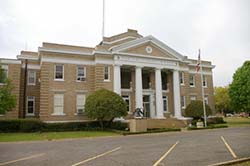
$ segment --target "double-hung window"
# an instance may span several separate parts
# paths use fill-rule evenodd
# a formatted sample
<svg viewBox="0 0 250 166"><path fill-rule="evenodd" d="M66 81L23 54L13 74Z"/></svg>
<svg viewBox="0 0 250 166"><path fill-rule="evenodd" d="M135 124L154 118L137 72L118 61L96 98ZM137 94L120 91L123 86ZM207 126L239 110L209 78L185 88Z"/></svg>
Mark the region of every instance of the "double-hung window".
<svg viewBox="0 0 250 166"><path fill-rule="evenodd" d="M110 81L110 66L106 66L108 65L104 66L104 81Z"/></svg>
<svg viewBox="0 0 250 166"><path fill-rule="evenodd" d="M52 115L64 115L64 94L54 94L54 111Z"/></svg>
<svg viewBox="0 0 250 166"><path fill-rule="evenodd" d="M185 96L181 96L181 108L184 109L186 108L186 105Z"/></svg>
<svg viewBox="0 0 250 166"><path fill-rule="evenodd" d="M195 75L191 74L190 73L189 79L190 87L195 87Z"/></svg>
<svg viewBox="0 0 250 166"><path fill-rule="evenodd" d="M165 112L169 112L168 109L168 97L166 96L161 97L163 98L163 111Z"/></svg>
<svg viewBox="0 0 250 166"><path fill-rule="evenodd" d="M28 78L27 76L28 81L27 79L28 85L35 85L36 83L36 71L30 70L28 70Z"/></svg>
<svg viewBox="0 0 250 166"><path fill-rule="evenodd" d="M2 75L1 74L0 80L0 84L4 84L5 83L8 76L8 65L2 65L0 69L2 70L0 71Z"/></svg>
<svg viewBox="0 0 250 166"><path fill-rule="evenodd" d="M180 84L183 85L184 85L184 72L180 72L179 74L180 80Z"/></svg>
<svg viewBox="0 0 250 166"><path fill-rule="evenodd" d="M77 81L85 81L86 79L86 67L84 66L77 66L77 79L76 77Z"/></svg>
<svg viewBox="0 0 250 166"><path fill-rule="evenodd" d="M202 82L203 87L207 87L207 79L206 75L203 75L203 84Z"/></svg>
<svg viewBox="0 0 250 166"><path fill-rule="evenodd" d="M33 96L27 96L26 112L26 115L29 116L34 116L35 112L35 97Z"/></svg>
<svg viewBox="0 0 250 166"><path fill-rule="evenodd" d="M130 96L122 96L123 100L126 102L127 106L127 112L130 112Z"/></svg>
<svg viewBox="0 0 250 166"><path fill-rule="evenodd" d="M54 79L57 80L64 80L64 65L60 64L56 64L54 68Z"/></svg>
<svg viewBox="0 0 250 166"><path fill-rule="evenodd" d="M85 94L77 94L76 99L77 114L81 114L84 113L85 109Z"/></svg>

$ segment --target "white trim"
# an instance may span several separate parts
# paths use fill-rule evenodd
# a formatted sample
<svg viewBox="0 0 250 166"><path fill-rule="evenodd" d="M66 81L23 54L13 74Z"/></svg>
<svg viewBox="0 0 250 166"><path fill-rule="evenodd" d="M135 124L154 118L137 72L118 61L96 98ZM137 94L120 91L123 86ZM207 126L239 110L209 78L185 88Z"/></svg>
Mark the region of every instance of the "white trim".
<svg viewBox="0 0 250 166"><path fill-rule="evenodd" d="M65 115L64 110L64 93L55 93L53 96L53 113L50 115L55 116L60 116ZM58 107L62 107L62 112L60 112L56 113L55 110L56 107L55 102L55 96L58 95L62 95L62 105Z"/></svg>
<svg viewBox="0 0 250 166"><path fill-rule="evenodd" d="M64 81L64 64L54 64L54 81ZM58 65L62 66L63 71L62 72L62 78L56 78L56 67L57 65L60 66Z"/></svg>
<svg viewBox="0 0 250 166"><path fill-rule="evenodd" d="M32 70L28 70L27 83L27 85L35 86L36 84L36 71ZM34 72L34 82L30 83L29 80L29 79L31 75L29 74L32 72Z"/></svg>
<svg viewBox="0 0 250 166"><path fill-rule="evenodd" d="M85 112L85 108L86 98L86 94L82 93L77 93L76 96L76 113L74 114L78 115L81 114ZM81 106L78 102L78 97L81 96L79 95L84 96L84 104L82 105ZM83 109L83 112L81 113L80 114L79 109Z"/></svg>
<svg viewBox="0 0 250 166"><path fill-rule="evenodd" d="M35 55L18 55L16 56L19 61L19 59L22 60L26 60L24 59L33 60L39 60L39 56L35 57L33 56Z"/></svg>
<svg viewBox="0 0 250 166"><path fill-rule="evenodd" d="M129 36L119 39L109 42L105 41L102 41L103 44L113 44L127 39L139 39L137 37Z"/></svg>
<svg viewBox="0 0 250 166"><path fill-rule="evenodd" d="M213 74L212 71L210 72L203 71L203 75L212 75ZM189 72L188 70L189 74L198 74L196 70L189 70Z"/></svg>
<svg viewBox="0 0 250 166"><path fill-rule="evenodd" d="M74 51L62 50L50 48L39 47L38 50L38 51L43 52L49 52L56 53L69 54L82 55L91 56L93 55L93 51L89 52L79 51Z"/></svg>
<svg viewBox="0 0 250 166"><path fill-rule="evenodd" d="M41 66L40 65L32 64L28 64L27 66L27 70L28 69L40 70L41 68ZM22 64L22 68L25 68L25 64Z"/></svg>
<svg viewBox="0 0 250 166"><path fill-rule="evenodd" d="M202 80L202 86L203 88L207 88L208 87L208 83L207 78L205 74L202 74L203 79ZM205 87L203 84L203 80L205 83ZM205 78L205 79L204 80L204 78Z"/></svg>
<svg viewBox="0 0 250 166"><path fill-rule="evenodd" d="M27 96L26 99L27 97L26 106L26 116L34 116L35 114L35 96ZM33 101L33 113L28 113L28 103L29 101ZM32 99L29 99L29 97L32 97Z"/></svg>
<svg viewBox="0 0 250 166"><path fill-rule="evenodd" d="M51 57L42 57L41 60L41 62L48 62L57 63L70 64L85 65L95 65L95 61L91 60L86 60L82 59L84 60L78 59L65 58L57 57L59 58Z"/></svg>
<svg viewBox="0 0 250 166"><path fill-rule="evenodd" d="M205 68L213 68L211 69L215 68L215 65L203 65L205 64L202 65L201 63L200 67ZM187 64L190 66L196 67L198 65L196 64Z"/></svg>
<svg viewBox="0 0 250 166"><path fill-rule="evenodd" d="M0 64L21 64L21 61L14 59L0 59Z"/></svg>
<svg viewBox="0 0 250 166"><path fill-rule="evenodd" d="M114 52L111 54L116 55L125 55L139 57L148 58L153 59L168 60L173 61L180 62L180 60L172 58L163 57L159 57L150 55L142 54L133 53L119 52Z"/></svg>

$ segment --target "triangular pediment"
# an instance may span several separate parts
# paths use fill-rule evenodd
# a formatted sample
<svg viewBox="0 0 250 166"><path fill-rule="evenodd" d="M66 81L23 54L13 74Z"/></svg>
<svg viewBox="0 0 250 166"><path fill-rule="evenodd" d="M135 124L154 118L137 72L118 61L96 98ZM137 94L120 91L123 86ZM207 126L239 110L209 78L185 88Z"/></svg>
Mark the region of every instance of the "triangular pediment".
<svg viewBox="0 0 250 166"><path fill-rule="evenodd" d="M124 53L134 55L144 55L149 56L160 57L178 60L183 60L184 56L183 56L169 47L165 44L152 36L149 36L145 37L138 39L119 45L115 46L110 49L110 51L118 53Z"/></svg>

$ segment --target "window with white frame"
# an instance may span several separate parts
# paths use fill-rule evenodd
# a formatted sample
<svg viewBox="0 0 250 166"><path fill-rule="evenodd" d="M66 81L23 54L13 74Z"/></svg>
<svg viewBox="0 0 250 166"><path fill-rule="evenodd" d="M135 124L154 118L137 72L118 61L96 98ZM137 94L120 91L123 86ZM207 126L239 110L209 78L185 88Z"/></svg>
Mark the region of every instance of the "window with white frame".
<svg viewBox="0 0 250 166"><path fill-rule="evenodd" d="M208 106L208 96L205 96L204 99L205 102Z"/></svg>
<svg viewBox="0 0 250 166"><path fill-rule="evenodd" d="M190 99L191 101L195 101L196 100L196 96L190 96Z"/></svg>
<svg viewBox="0 0 250 166"><path fill-rule="evenodd" d="M1 65L0 67L1 71L0 71L2 74L2 76L0 78L0 82L1 84L5 83L8 76L8 65Z"/></svg>
<svg viewBox="0 0 250 166"><path fill-rule="evenodd" d="M64 115L64 94L54 94L54 110L53 115Z"/></svg>
<svg viewBox="0 0 250 166"><path fill-rule="evenodd" d="M123 100L127 103L127 112L130 112L130 96L122 96Z"/></svg>
<svg viewBox="0 0 250 166"><path fill-rule="evenodd" d="M190 73L189 80L190 87L195 87L195 75L191 74Z"/></svg>
<svg viewBox="0 0 250 166"><path fill-rule="evenodd" d="M110 81L110 66L106 66L108 65L104 66L104 81Z"/></svg>
<svg viewBox="0 0 250 166"><path fill-rule="evenodd" d="M206 75L203 75L203 87L207 87L207 79Z"/></svg>
<svg viewBox="0 0 250 166"><path fill-rule="evenodd" d="M86 79L86 67L84 66L77 66L77 79L76 77L77 81L85 81Z"/></svg>
<svg viewBox="0 0 250 166"><path fill-rule="evenodd" d="M35 85L36 83L36 71L30 70L28 70L28 78L27 76L28 81L27 79L28 85Z"/></svg>
<svg viewBox="0 0 250 166"><path fill-rule="evenodd" d="M179 74L180 80L180 84L183 85L184 85L184 72L180 72Z"/></svg>
<svg viewBox="0 0 250 166"><path fill-rule="evenodd" d="M166 96L161 97L163 98L163 111L165 112L169 112L168 109L168 97Z"/></svg>
<svg viewBox="0 0 250 166"><path fill-rule="evenodd" d="M86 97L85 99L85 94L77 94L76 98L76 102L77 114L81 114L84 113L85 109L85 101Z"/></svg>
<svg viewBox="0 0 250 166"><path fill-rule="evenodd" d="M186 105L185 96L181 96L181 108L184 109L186 108Z"/></svg>
<svg viewBox="0 0 250 166"><path fill-rule="evenodd" d="M27 116L31 116L35 114L35 97L33 96L27 96L26 107L26 114Z"/></svg>
<svg viewBox="0 0 250 166"><path fill-rule="evenodd" d="M56 64L54 68L54 79L57 80L63 80L64 78L64 65L60 64Z"/></svg>

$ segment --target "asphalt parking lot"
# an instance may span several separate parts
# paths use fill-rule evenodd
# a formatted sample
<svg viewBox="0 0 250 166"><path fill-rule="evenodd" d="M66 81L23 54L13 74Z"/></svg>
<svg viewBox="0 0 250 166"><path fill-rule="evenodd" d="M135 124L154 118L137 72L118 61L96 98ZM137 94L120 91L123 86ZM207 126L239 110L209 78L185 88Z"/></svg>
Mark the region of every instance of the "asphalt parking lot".
<svg viewBox="0 0 250 166"><path fill-rule="evenodd" d="M31 165L34 166L44 166L48 165L59 166L79 166L83 165L88 166L124 166L155 166L157 165L162 166L166 165L171 166L181 165L192 166L198 165L201 166L210 165L215 163L246 157L250 157L250 127L243 127L239 128L217 129L212 130L192 131L176 132L144 135L122 136L95 138L88 138L68 140L52 141L23 142L17 143L0 143L0 166L4 165L23 166Z"/></svg>

